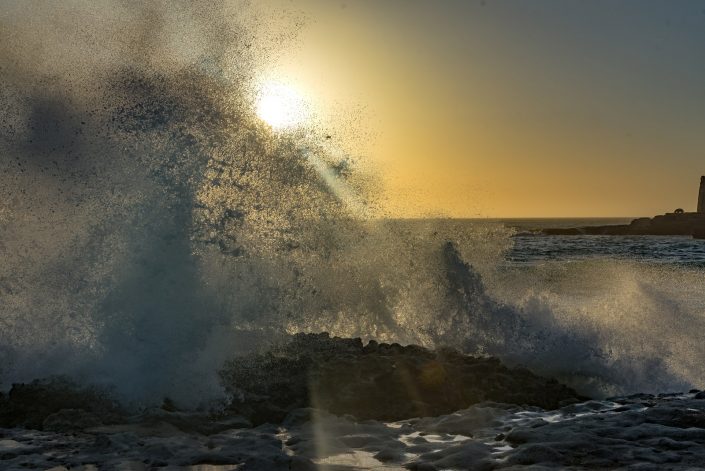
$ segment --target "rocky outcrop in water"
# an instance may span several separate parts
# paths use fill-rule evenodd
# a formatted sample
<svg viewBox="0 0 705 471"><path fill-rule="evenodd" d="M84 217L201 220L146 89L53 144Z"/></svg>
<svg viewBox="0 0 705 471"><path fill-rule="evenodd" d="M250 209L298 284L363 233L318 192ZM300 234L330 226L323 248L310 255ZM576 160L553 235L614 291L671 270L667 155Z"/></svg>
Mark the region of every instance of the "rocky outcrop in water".
<svg viewBox="0 0 705 471"><path fill-rule="evenodd" d="M543 228L540 232L547 235L681 235L692 236L696 238L705 238L705 213L689 213L675 212L648 218L639 218L632 220L630 224L574 227L568 228Z"/></svg>
<svg viewBox="0 0 705 471"><path fill-rule="evenodd" d="M282 421L293 408L312 407L340 415L349 414L361 419L393 420L445 414L485 401L537 406L547 409L554 409L583 399L574 390L553 380L540 377L523 368L509 368L495 358L472 357L447 348L433 351L417 346L402 346L398 344L379 344L373 341L364 346L360 339L331 338L324 334L297 334L290 342L263 353L233 360L221 372L223 382L233 398L228 410L249 418L254 424Z"/></svg>
<svg viewBox="0 0 705 471"><path fill-rule="evenodd" d="M697 212L685 212L680 207L673 212L651 218L644 217L632 220L630 224L595 226L587 226L567 228L546 228L539 231L544 234L551 235L687 235L700 239L705 239L705 176L701 176L697 208Z"/></svg>
<svg viewBox="0 0 705 471"><path fill-rule="evenodd" d="M540 377L523 368L509 368L495 358L469 356L452 349L429 350L422 347L370 342L365 346L360 339L332 338L327 334L297 334L286 343L274 347L267 352L237 358L228 363L220 373L223 383L231 398L224 410L216 414L181 412L167 399L160 409L147 409L135 415L121 407L105 390L82 386L60 378L37 380L27 384L15 384L8 394L0 394L0 427L19 427L60 432L68 432L127 423L144 425L165 424L180 430L209 434L233 426L233 419L241 425L307 421L307 411L322 410L339 415L352 415L359 419L394 420L446 414L486 401L555 409L584 399L573 390L553 380Z"/></svg>

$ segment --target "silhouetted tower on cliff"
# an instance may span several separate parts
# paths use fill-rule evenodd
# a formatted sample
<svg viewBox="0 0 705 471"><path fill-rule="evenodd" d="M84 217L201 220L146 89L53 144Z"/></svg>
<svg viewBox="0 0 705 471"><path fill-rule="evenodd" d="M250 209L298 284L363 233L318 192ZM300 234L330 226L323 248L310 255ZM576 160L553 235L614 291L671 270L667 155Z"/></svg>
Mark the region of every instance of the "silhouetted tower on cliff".
<svg viewBox="0 0 705 471"><path fill-rule="evenodd" d="M700 186L699 191L699 195L697 208L697 212L700 213L705 213L705 176L701 176Z"/></svg>

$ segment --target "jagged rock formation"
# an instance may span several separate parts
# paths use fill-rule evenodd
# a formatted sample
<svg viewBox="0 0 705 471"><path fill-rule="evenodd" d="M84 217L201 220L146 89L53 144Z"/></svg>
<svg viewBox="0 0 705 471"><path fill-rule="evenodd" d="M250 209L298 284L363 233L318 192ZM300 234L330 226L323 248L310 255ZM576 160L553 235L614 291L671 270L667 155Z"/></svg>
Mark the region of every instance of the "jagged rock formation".
<svg viewBox="0 0 705 471"><path fill-rule="evenodd" d="M360 339L331 338L324 334L298 334L288 343L263 354L237 359L228 364L221 373L224 383L234 397L229 411L245 416L254 423L281 421L293 408L314 407L340 415L350 414L360 419L395 420L423 416L434 416L455 411L483 401L531 405L551 409L583 399L573 390L553 380L540 377L523 368L509 369L497 359L468 356L451 349L430 350L417 346L402 346L398 344L379 344L373 341L364 346Z"/></svg>

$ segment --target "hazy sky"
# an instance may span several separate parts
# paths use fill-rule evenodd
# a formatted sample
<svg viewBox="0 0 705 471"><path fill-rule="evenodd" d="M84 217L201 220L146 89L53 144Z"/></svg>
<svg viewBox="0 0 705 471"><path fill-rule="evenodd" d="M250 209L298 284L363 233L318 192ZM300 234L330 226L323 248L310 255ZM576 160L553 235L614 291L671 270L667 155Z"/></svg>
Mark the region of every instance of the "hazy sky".
<svg viewBox="0 0 705 471"><path fill-rule="evenodd" d="M304 23L294 41L280 51L271 69L298 83L319 104L321 115L341 113L359 123L347 132L359 134L354 150L372 160L381 176L387 210L394 216L448 215L461 217L594 216L633 216L658 214L680 207L694 211L700 174L705 174L705 1L669 0L576 1L558 0L413 1L409 0L332 2L328 0L308 0L296 2L282 1L277 8L300 12ZM297 15L283 15L282 23L296 21Z"/></svg>

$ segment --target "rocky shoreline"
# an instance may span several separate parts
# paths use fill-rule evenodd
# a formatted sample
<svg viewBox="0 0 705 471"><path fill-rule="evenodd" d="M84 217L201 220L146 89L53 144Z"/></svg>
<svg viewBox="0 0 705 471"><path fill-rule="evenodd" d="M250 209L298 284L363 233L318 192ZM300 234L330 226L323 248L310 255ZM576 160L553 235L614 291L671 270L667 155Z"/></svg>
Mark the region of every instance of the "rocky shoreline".
<svg viewBox="0 0 705 471"><path fill-rule="evenodd" d="M217 422L234 418L248 424L280 423L296 409L313 408L339 415L350 415L362 420L369 419L389 421L446 414L486 401L554 409L588 399L554 380L538 376L523 368L509 368L495 358L470 356L448 348L433 351L419 346L370 342L363 346L361 339L338 338L323 334L298 334L265 352L236 358L226 364L219 374L228 397L227 402L202 420L211 420L217 430ZM7 394L0 395L0 427L17 427L59 431L139 421L139 416L125 409L105 391L91 386L79 386L65 379L55 378L24 384L15 384ZM144 420L152 420L156 410L175 412L179 408L166 398L160 409L149 410Z"/></svg>
<svg viewBox="0 0 705 471"><path fill-rule="evenodd" d="M639 395L572 404L553 411L507 404L484 402L450 414L391 422L357 419L351 416L339 416L308 408L292 410L281 424L264 424L257 426L236 419L209 421L210 428L203 427L206 422L199 413L161 410L142 413L138 418L120 424L85 427L79 430L34 430L18 427L0 430L0 468L9 470L30 469L68 470L113 469L145 470L159 468L169 469L263 471L351 471L374 470L400 471L477 470L608 470L690 471L701 468L705 460L705 393L692 391L686 394Z"/></svg>
<svg viewBox="0 0 705 471"><path fill-rule="evenodd" d="M566 228L545 228L537 231L545 235L615 235L619 236L632 235L663 235L689 236L700 239L705 239L705 213L695 213L675 212L648 218L639 218L632 220L630 224L574 227Z"/></svg>
<svg viewBox="0 0 705 471"><path fill-rule="evenodd" d="M0 395L0 466L4 469L206 469L332 471L384 470L393 471L561 469L585 470L600 469L679 470L696 469L705 461L705 392L654 395L642 394L597 401L584 398L568 387L520 368L509 368L495 358L469 356L450 349L429 350L421 347L370 342L364 346L360 339L331 338L328 334L299 334L265 352L231 360L220 373L230 399L219 408L206 411L181 410L167 398L160 407L128 411L103 390L74 384L61 378L14 385L8 394Z"/></svg>
<svg viewBox="0 0 705 471"><path fill-rule="evenodd" d="M298 334L288 342L265 353L238 359L227 364L221 373L223 382L233 399L227 409L257 423L281 421L293 408L312 407L340 415L352 415L359 419L394 420L445 414L485 401L490 401L554 409L586 399L572 389L553 380L538 376L523 368L509 368L495 358L469 356L452 349L429 350L418 346L370 342L365 346L360 339L332 338L324 334Z"/></svg>

